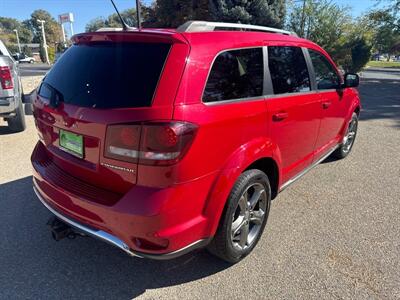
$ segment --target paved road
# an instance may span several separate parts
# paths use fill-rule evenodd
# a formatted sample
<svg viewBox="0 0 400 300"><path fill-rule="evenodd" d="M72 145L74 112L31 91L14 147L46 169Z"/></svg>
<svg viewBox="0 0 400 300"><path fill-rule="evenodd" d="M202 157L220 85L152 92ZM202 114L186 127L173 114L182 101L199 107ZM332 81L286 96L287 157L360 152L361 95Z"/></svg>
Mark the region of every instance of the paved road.
<svg viewBox="0 0 400 300"><path fill-rule="evenodd" d="M32 76L38 76L45 75L50 68L52 66L46 65L48 64L38 63L33 64L25 63L20 63L19 66L20 71L20 75L21 77Z"/></svg>
<svg viewBox="0 0 400 300"><path fill-rule="evenodd" d="M28 123L28 130L19 134L11 134L0 124L0 279L0 299L128 299L139 296L144 299L215 299L301 298L306 299L400 299L400 81L400 77L384 79L392 73L384 71L368 71L360 88L364 105L357 140L352 154L343 161L328 161L320 165L282 193L273 203L265 234L253 254L234 266L223 263L202 251L172 261L158 262L130 258L113 247L89 238L53 242L45 224L50 214L34 196L31 187L29 156L37 138L31 116Z"/></svg>

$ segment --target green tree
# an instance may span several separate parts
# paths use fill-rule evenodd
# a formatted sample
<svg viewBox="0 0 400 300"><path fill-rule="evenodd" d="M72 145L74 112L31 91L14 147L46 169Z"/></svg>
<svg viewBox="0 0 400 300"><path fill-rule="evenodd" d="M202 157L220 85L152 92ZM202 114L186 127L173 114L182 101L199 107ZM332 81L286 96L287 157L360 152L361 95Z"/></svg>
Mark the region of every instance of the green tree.
<svg viewBox="0 0 400 300"><path fill-rule="evenodd" d="M306 0L304 8L302 2L296 5L291 12L288 24L289 29L297 33L301 37L312 40L321 46L334 58L339 58L344 35L346 30L351 25L351 17L348 13L348 7L340 6L327 0Z"/></svg>
<svg viewBox="0 0 400 300"><path fill-rule="evenodd" d="M121 12L121 16L127 25L132 27L136 27L137 25L136 9L134 8L130 8L132 9L127 9ZM118 13L112 13L108 18L106 23L107 27L122 27L121 22L117 14Z"/></svg>
<svg viewBox="0 0 400 300"><path fill-rule="evenodd" d="M191 0L158 0L151 6L145 8L147 19L145 23L151 27L155 26L158 27L175 28L190 20L200 20L226 22L243 23L277 27L283 26L286 9L284 0Z"/></svg>
<svg viewBox="0 0 400 300"><path fill-rule="evenodd" d="M106 21L105 19L101 17L98 17L93 19L86 24L85 29L86 32L93 32L99 29L105 27L109 27L106 25Z"/></svg>
<svg viewBox="0 0 400 300"><path fill-rule="evenodd" d="M6 45L10 49L16 49L15 53L18 52L17 42L16 35L14 31L15 30L19 31L18 32L20 43L30 43L32 40L32 34L30 30L26 27L24 23L22 23L16 19L12 18L0 17L0 38Z"/></svg>
<svg viewBox="0 0 400 300"><path fill-rule="evenodd" d="M147 19L144 24L150 27L154 27L175 28L190 20L212 20L209 10L209 0L157 0L152 6L145 8Z"/></svg>
<svg viewBox="0 0 400 300"><path fill-rule="evenodd" d="M32 53L31 47L30 49L29 47L25 45L22 49L22 52L28 56L32 57L30 56L34 55Z"/></svg>
<svg viewBox="0 0 400 300"><path fill-rule="evenodd" d="M51 15L50 13L44 10L39 9L34 11L31 15L31 18L23 22L30 29L33 34L33 42L38 43L42 43L42 32L40 27L40 23L36 20L40 19L45 21L44 28L45 28L46 42L49 44L54 44L62 40L62 33L60 25Z"/></svg>
<svg viewBox="0 0 400 300"><path fill-rule="evenodd" d="M101 28L109 27L112 28L121 28L122 26L121 22L117 14L118 13L113 13L106 18L100 17L95 18L90 21L85 27L85 31L88 32L93 32ZM130 8L132 9L127 9L121 12L121 15L123 19L128 26L135 27L137 26L136 9L134 8Z"/></svg>
<svg viewBox="0 0 400 300"><path fill-rule="evenodd" d="M46 62L46 58L45 51L43 45L42 41L41 43L40 41L40 48L39 52L40 58L42 62Z"/></svg>
<svg viewBox="0 0 400 300"><path fill-rule="evenodd" d="M328 0L306 0L303 2L299 2L292 9L288 23L289 29L295 32L300 36L311 40L323 47L332 57L335 62L348 72L357 72L361 70L370 58L375 32L368 17L362 17L354 21L348 13L349 8L344 6L340 6Z"/></svg>
<svg viewBox="0 0 400 300"><path fill-rule="evenodd" d="M388 0L384 2L381 0L377 0L378 3L388 3L389 5L381 9L375 10L369 14L369 18L373 21L375 26L376 25L380 26L384 25L390 28L395 31L400 32L400 0Z"/></svg>
<svg viewBox="0 0 400 300"><path fill-rule="evenodd" d="M400 45L400 0L389 0L389 6L381 9L375 10L368 14L368 17L370 21L370 26L374 28L375 32L374 47L377 52L389 54L387 59L389 59L391 54L395 54L399 53L398 48L399 43Z"/></svg>
<svg viewBox="0 0 400 300"><path fill-rule="evenodd" d="M49 46L48 49L48 54L50 63L53 63L55 58L55 52L56 48L52 46Z"/></svg>
<svg viewBox="0 0 400 300"><path fill-rule="evenodd" d="M284 24L286 9L286 1L280 0L210 0L212 14L214 19L219 21L228 22L254 24L275 27L282 28Z"/></svg>

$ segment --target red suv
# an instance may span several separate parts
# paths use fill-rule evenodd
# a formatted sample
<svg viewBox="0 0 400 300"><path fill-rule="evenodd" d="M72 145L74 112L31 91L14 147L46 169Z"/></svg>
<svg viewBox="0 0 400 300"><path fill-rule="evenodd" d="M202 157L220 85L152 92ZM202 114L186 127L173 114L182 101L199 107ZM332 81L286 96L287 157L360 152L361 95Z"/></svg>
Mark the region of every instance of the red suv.
<svg viewBox="0 0 400 300"><path fill-rule="evenodd" d="M205 245L212 253L229 262L237 262L253 250L264 230L272 199L287 186L331 154L340 158L348 156L356 136L360 102L356 89L359 80L356 74L346 74L343 78L327 53L314 43L297 37L289 32L271 28L237 24L201 22L187 22L176 30L159 29L102 31L75 35L73 45L59 60L43 80L34 103L34 116L40 139L32 154L34 189L41 201L57 217L50 222L55 239L78 234L94 236L110 243L135 256L159 259L173 258Z"/></svg>

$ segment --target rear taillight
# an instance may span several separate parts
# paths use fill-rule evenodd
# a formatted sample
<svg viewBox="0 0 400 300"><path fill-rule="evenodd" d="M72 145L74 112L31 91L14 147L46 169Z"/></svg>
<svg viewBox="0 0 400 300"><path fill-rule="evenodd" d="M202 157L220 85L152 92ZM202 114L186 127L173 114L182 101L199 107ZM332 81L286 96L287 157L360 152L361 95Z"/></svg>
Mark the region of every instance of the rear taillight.
<svg viewBox="0 0 400 300"><path fill-rule="evenodd" d="M197 126L187 122L151 122L138 125L112 125L107 128L105 156L109 158L147 165L169 165L177 163L185 154L189 148L193 140L197 130Z"/></svg>
<svg viewBox="0 0 400 300"><path fill-rule="evenodd" d="M13 81L11 73L11 69L7 66L4 66L0 67L0 79L1 85L3 89L13 89L14 85L13 86Z"/></svg>
<svg viewBox="0 0 400 300"><path fill-rule="evenodd" d="M139 147L140 140L141 126L139 125L112 125L107 128L106 141L105 156L109 158L126 161L134 163L138 163Z"/></svg>

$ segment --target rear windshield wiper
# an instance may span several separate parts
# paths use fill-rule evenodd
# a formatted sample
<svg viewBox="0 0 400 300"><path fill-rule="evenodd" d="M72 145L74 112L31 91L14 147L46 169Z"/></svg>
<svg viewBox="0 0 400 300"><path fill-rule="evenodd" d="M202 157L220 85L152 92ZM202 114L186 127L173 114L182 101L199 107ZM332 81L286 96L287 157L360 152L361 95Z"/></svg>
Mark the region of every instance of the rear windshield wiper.
<svg viewBox="0 0 400 300"><path fill-rule="evenodd" d="M62 102L64 101L64 97L62 93L58 90L46 82L43 82L42 85L44 85L51 91L51 95L49 101L49 103L50 107L55 108L56 108L59 106L60 102Z"/></svg>

